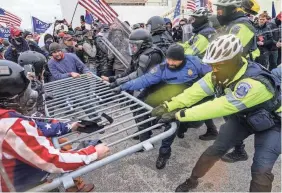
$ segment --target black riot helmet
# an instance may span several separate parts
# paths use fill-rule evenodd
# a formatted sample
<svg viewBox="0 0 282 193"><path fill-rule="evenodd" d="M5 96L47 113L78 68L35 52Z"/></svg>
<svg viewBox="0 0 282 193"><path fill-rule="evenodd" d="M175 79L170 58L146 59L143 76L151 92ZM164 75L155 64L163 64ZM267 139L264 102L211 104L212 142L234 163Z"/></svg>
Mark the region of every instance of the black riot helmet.
<svg viewBox="0 0 282 193"><path fill-rule="evenodd" d="M18 64L22 66L26 71L27 72L34 72L37 77L41 75L44 69L47 64L47 62L46 58L43 54L33 51L26 51L22 53L21 53L18 59Z"/></svg>
<svg viewBox="0 0 282 193"><path fill-rule="evenodd" d="M146 25L146 29L152 34L159 32L162 32L166 30L166 22L165 24L164 18L163 18L159 16L155 16L151 17L148 21Z"/></svg>
<svg viewBox="0 0 282 193"><path fill-rule="evenodd" d="M11 98L24 92L28 86L29 82L29 81L26 76L24 70L24 68L17 64L13 62L6 60L0 60L0 101L1 101L6 98Z"/></svg>
<svg viewBox="0 0 282 193"><path fill-rule="evenodd" d="M11 109L17 110L22 113L26 113L34 108L37 101L38 96L37 92L31 89L30 81L28 79L25 74L24 68L17 64L13 62L6 60L0 60L0 108Z"/></svg>
<svg viewBox="0 0 282 193"><path fill-rule="evenodd" d="M136 29L130 34L129 39L129 49L130 55L136 55L142 51L147 48L152 47L153 44L152 37L148 31L144 29Z"/></svg>

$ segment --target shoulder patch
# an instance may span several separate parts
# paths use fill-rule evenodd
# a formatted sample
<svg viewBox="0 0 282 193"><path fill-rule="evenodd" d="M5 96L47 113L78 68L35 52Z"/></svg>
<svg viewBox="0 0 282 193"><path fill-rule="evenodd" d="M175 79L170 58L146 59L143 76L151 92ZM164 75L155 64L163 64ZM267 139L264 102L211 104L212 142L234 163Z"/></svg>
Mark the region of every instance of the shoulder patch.
<svg viewBox="0 0 282 193"><path fill-rule="evenodd" d="M235 96L240 99L245 97L249 91L252 87L251 85L245 82L242 82L236 87L235 92Z"/></svg>
<svg viewBox="0 0 282 193"><path fill-rule="evenodd" d="M239 25L236 25L232 27L230 33L235 35L238 34L241 28Z"/></svg>
<svg viewBox="0 0 282 193"><path fill-rule="evenodd" d="M152 74L155 74L157 71L157 66L156 66L154 67L150 70L151 75Z"/></svg>
<svg viewBox="0 0 282 193"><path fill-rule="evenodd" d="M193 75L193 71L190 69L188 69L188 75L191 76Z"/></svg>

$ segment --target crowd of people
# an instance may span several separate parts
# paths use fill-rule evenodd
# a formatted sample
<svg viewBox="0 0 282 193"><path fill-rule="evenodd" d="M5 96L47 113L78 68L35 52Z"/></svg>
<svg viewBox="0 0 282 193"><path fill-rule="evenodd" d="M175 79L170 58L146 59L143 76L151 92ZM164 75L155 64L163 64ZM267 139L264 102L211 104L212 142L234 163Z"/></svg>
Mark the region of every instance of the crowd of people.
<svg viewBox="0 0 282 193"><path fill-rule="evenodd" d="M255 135L255 152L251 172L250 192L270 192L274 176L270 171L281 153L281 122L280 118L281 96L281 25L282 13L271 19L266 12L259 14L260 6L255 0L217 0L217 15L212 15L207 8L202 7L198 8L186 18L181 19L178 25L173 27L170 19L154 16L144 23L138 23L131 26L127 21L122 24L132 30L129 36L121 26L116 24L108 25L96 21L89 27L81 16L81 26L74 28L64 20L56 22L53 34L44 34L44 47L38 47L39 38L30 32L11 27L11 35L8 40L0 39L0 92L0 133L1 161L16 191L24 191L45 182L49 173L65 173L107 156L110 150L106 145L90 142L86 148L77 151L55 150L49 138L75 131L84 126L76 122L69 124L59 122L55 120L43 121L30 118L30 116L44 117L44 101L53 98L52 93L44 92L44 83L69 78L79 78L83 74L90 76L94 74L109 82L109 86L115 94L125 90L132 94L139 90L137 97L154 108L151 114L138 118L135 122L140 122L151 116L158 117L157 122L166 124L175 121L179 122L177 132L162 142L156 164L157 169L164 169L172 153L171 146L176 136L183 139L189 128L199 128L205 123L207 130L205 134L198 136L200 140L216 140L200 157L187 180L176 188L176 192L186 192L198 186L198 178L203 177L219 159L231 163L248 160L248 154L245 150L244 139L253 134ZM81 178L76 178L74 186L66 191L92 191L94 184L85 184ZM105 43L106 38L128 62L128 68ZM148 131L133 139L143 141L151 137L153 131ZM212 119L224 116L226 123L217 128ZM1 179L1 191L8 191L8 185ZM138 125L139 131L150 127L149 123ZM232 152L227 153L231 148L235 148ZM136 113L142 114L142 109Z"/></svg>

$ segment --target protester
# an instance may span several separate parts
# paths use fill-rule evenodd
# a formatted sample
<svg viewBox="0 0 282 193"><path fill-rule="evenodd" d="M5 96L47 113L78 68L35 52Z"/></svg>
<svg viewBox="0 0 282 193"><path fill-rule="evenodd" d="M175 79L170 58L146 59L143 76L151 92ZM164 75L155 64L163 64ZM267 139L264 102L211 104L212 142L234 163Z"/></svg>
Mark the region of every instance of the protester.
<svg viewBox="0 0 282 193"><path fill-rule="evenodd" d="M273 42L273 38L271 30L268 26L267 23L267 15L263 14L260 14L259 17L259 22L256 28L257 44L261 54L258 59L258 62L264 66L264 67L269 68L269 56L270 52Z"/></svg>
<svg viewBox="0 0 282 193"><path fill-rule="evenodd" d="M80 60L75 54L69 53L64 53L62 47L57 43L55 42L50 44L49 50L52 56L52 59L48 61L48 66L52 75L55 80L58 80L70 77L76 78L80 78L81 74L90 73L90 71Z"/></svg>
<svg viewBox="0 0 282 193"><path fill-rule="evenodd" d="M23 52L26 51L30 50L29 46L25 39L23 37L23 31L18 28L10 28L12 29L10 31L11 35L9 38L10 44L11 44L8 48L4 55L5 59L12 61L16 63L17 63L19 55Z"/></svg>
<svg viewBox="0 0 282 193"><path fill-rule="evenodd" d="M50 55L50 53L49 48L50 44L54 42L54 39L52 35L50 34L46 34L44 37L44 45L45 46L41 47L41 49Z"/></svg>

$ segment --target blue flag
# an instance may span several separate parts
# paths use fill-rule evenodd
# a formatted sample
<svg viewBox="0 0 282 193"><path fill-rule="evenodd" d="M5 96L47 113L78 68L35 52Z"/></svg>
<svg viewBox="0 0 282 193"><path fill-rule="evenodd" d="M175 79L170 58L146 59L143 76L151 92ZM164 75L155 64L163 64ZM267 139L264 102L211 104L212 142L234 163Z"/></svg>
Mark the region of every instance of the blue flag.
<svg viewBox="0 0 282 193"><path fill-rule="evenodd" d="M94 18L92 14L87 10L86 9L85 20L86 23L91 25L94 21Z"/></svg>
<svg viewBox="0 0 282 193"><path fill-rule="evenodd" d="M275 18L276 16L276 12L275 8L274 1L272 1L272 18Z"/></svg>
<svg viewBox="0 0 282 193"><path fill-rule="evenodd" d="M32 23L34 32L39 33L37 34L41 34L43 33L49 28L51 24L44 22L35 17L32 17Z"/></svg>
<svg viewBox="0 0 282 193"><path fill-rule="evenodd" d="M0 27L0 38L7 39L9 38L10 34L10 29L8 28Z"/></svg>

